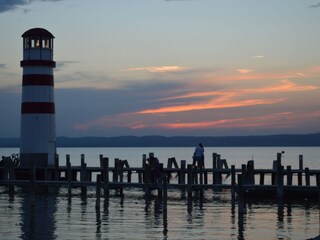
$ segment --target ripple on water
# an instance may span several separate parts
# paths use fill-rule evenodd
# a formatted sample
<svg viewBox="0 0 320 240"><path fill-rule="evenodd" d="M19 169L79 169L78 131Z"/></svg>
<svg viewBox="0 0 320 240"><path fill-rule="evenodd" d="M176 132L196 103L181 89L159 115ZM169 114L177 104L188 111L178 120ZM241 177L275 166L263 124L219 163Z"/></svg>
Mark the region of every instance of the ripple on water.
<svg viewBox="0 0 320 240"><path fill-rule="evenodd" d="M157 204L156 197L146 202L141 191L135 190L126 191L123 199L112 193L108 203L108 208L104 208L104 201L102 197L100 210L96 211L95 206L96 202L94 188L88 190L87 198L82 198L79 191L74 189L72 199L68 198L66 189L61 189L58 194L40 195L35 196L35 204L32 208L30 196L20 191L15 194L14 198L10 198L4 189L0 188L0 239L28 239L35 236L39 239L97 239L224 239L304 239L316 236L319 232L319 211L317 206L304 203L284 204L282 209L276 203L268 202L253 202L248 205L247 214L241 215L237 214L237 206L232 206L229 192L217 192L207 191L203 202L195 199L191 213L187 213L187 199L181 199L181 194L176 191L168 191L167 218L164 218L162 205ZM164 232L165 228L169 232Z"/></svg>

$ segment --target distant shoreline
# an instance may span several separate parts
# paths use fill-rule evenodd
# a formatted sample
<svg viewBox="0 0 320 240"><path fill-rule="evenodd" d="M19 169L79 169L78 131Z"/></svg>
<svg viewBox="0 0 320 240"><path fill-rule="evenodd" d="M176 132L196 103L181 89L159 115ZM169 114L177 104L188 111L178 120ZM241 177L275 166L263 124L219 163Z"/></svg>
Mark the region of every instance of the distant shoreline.
<svg viewBox="0 0 320 240"><path fill-rule="evenodd" d="M73 138L69 137L57 137L57 147L194 147L200 142L209 147L262 147L285 146L307 147L308 146L320 146L320 133L313 134L289 134L275 135L253 136L231 136L219 137L201 136L197 137L187 136L177 136L173 137L157 136L144 136L140 137L134 136L106 137L77 137ZM19 138L0 138L0 147L19 147Z"/></svg>

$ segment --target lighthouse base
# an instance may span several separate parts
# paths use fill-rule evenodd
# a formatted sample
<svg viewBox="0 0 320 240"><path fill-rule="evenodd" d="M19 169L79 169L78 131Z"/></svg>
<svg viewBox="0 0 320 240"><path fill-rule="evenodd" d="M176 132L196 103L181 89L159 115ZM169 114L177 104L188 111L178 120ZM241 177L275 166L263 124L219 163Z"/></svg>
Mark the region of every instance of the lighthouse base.
<svg viewBox="0 0 320 240"><path fill-rule="evenodd" d="M48 166L48 153L20 153L20 163L19 167L24 168L30 168L34 163L34 167L37 168L47 168Z"/></svg>
<svg viewBox="0 0 320 240"><path fill-rule="evenodd" d="M35 179L38 180L52 180L53 174L50 169L49 171L48 168L48 153L20 153L20 162L19 167L16 171L16 179L19 180L30 180L31 178L31 168L35 169L35 172L32 174L35 174Z"/></svg>

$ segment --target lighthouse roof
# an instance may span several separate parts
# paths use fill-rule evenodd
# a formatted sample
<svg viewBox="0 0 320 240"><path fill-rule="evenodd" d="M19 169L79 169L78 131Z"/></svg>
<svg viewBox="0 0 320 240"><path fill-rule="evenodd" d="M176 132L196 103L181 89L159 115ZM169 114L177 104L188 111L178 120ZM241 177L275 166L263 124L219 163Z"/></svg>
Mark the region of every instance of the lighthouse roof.
<svg viewBox="0 0 320 240"><path fill-rule="evenodd" d="M51 33L47 30L43 28L33 28L28 30L22 34L22 37L35 36L42 36L47 37L54 38L53 34Z"/></svg>

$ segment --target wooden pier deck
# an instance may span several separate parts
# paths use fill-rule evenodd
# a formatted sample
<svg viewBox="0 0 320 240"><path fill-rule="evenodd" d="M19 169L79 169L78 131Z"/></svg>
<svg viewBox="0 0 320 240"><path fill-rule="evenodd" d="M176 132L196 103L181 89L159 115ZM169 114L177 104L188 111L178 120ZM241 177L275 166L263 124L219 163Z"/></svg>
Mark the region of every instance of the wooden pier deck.
<svg viewBox="0 0 320 240"><path fill-rule="evenodd" d="M212 153L212 167L196 168L190 164L186 165L186 160L181 160L179 165L175 158L169 158L166 167L160 164L161 176L154 182L152 182L152 171L148 163L147 155L142 155L142 167L130 167L127 160L114 159L114 163L111 168L107 157L100 156L100 167L94 167L87 166L84 155L81 156L81 162L80 166L71 166L69 154L66 157L66 166L59 165L59 159L57 155L55 166L44 168L38 168L33 164L28 168L22 168L15 166L11 158L4 158L0 170L0 186L7 186L9 192L14 193L15 186L29 186L32 192L39 186L50 187L64 187L68 188L68 194L71 194L73 188L81 188L81 194L86 194L88 187L92 186L96 187L97 197L97 207L99 204L101 195L108 199L110 191L116 190L119 194L123 194L123 189L132 188L140 189L147 196L153 191L157 191L158 195L166 203L167 189L175 189L180 191L187 196L189 208L192 207L193 196L203 196L204 191L209 190L218 191L228 189L232 197L238 199L240 209L246 198L260 196L281 200L288 198L299 198L316 200L320 202L320 170L314 170L307 167L303 169L303 156L299 155L299 169L293 169L289 166L284 167L281 162L281 153L277 153L277 159L273 163L273 167L269 169L255 169L253 160L249 160L246 164L242 164L240 168L236 168L233 164L229 169L226 159L221 159L220 154ZM100 193L103 188L103 194Z"/></svg>

